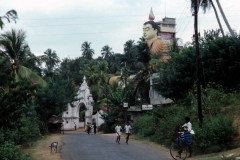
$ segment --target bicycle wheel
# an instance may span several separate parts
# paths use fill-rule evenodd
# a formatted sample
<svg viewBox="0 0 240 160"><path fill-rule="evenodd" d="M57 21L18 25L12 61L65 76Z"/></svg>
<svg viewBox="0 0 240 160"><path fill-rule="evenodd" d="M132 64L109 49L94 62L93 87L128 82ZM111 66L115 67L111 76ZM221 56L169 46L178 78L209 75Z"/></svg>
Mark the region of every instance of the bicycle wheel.
<svg viewBox="0 0 240 160"><path fill-rule="evenodd" d="M187 156L187 150L186 146L182 144L183 145L181 145L177 143L172 143L171 147L170 148L170 153L173 158L173 159L178 160L185 160ZM181 155L180 153L181 151Z"/></svg>

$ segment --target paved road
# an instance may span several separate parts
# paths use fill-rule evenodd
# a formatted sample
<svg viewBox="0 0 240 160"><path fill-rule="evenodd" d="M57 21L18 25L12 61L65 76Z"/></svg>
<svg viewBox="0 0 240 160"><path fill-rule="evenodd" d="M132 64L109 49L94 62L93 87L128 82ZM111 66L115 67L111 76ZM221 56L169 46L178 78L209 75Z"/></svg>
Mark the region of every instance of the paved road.
<svg viewBox="0 0 240 160"><path fill-rule="evenodd" d="M125 134L122 135L120 144L116 144L116 138L112 133L111 135L97 134L96 135L92 134L89 135L84 132L72 132L68 131L70 132L65 132L66 137L65 135L62 139L63 143L61 150L61 156L63 160L170 160L171 158L169 154L145 145L138 142L130 139L128 146L125 142Z"/></svg>

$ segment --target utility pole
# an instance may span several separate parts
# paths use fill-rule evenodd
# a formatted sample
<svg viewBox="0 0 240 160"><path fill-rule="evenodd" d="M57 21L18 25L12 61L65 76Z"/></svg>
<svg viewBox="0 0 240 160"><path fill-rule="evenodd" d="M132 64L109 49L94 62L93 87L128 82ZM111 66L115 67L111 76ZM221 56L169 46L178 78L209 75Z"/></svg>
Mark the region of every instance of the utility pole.
<svg viewBox="0 0 240 160"><path fill-rule="evenodd" d="M200 53L199 48L198 27L198 0L194 0L195 4L194 5L194 24L195 36L195 40L196 56L196 64L197 80L197 94L198 110L198 117L200 122L200 126L202 126L203 120L202 113L201 100L201 96L200 79Z"/></svg>
<svg viewBox="0 0 240 160"><path fill-rule="evenodd" d="M125 64L125 78L124 76L125 80L125 103L128 103L126 102L127 98L127 82L126 69L126 61ZM124 107L125 109L125 125L127 122L127 108L129 107Z"/></svg>

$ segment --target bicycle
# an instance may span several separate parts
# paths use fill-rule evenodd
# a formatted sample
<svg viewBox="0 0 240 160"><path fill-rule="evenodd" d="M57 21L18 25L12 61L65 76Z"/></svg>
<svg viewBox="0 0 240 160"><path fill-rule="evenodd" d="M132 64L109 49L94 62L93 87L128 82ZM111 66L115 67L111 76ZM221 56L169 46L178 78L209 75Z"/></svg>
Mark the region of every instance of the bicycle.
<svg viewBox="0 0 240 160"><path fill-rule="evenodd" d="M173 134L173 141L170 148L170 153L173 158L173 159L178 160L185 160L187 158L188 150L189 146L186 144L181 140L181 134L182 136L183 132L176 132L174 133ZM177 139L178 137L178 141Z"/></svg>

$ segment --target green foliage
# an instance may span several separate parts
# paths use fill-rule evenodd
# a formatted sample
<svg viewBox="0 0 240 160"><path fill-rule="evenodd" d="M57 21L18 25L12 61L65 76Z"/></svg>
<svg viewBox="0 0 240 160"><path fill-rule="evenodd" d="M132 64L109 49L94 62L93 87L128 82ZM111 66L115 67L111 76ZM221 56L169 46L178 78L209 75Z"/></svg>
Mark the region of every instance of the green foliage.
<svg viewBox="0 0 240 160"><path fill-rule="evenodd" d="M217 110L215 114L210 115L206 113L204 115L204 121L202 127L199 126L197 115L197 106L195 101L193 104L186 107L176 103L173 106L157 108L150 112L146 115L138 117L132 124L133 128L133 132L141 136L145 136L150 137L150 140L161 144L166 146L170 146L173 139L172 133L176 131L180 131L181 126L184 124L184 118L189 115L190 119L191 124L192 122L194 133L196 134L192 135L192 140L194 152L199 154L217 152L233 148L234 146L233 140L236 133L235 128L233 124L233 117L224 115L220 110ZM220 105L219 108L223 106Z"/></svg>
<svg viewBox="0 0 240 160"><path fill-rule="evenodd" d="M204 37L201 38L200 43L201 66L199 69L201 74L200 77L200 81L201 85L205 86L210 83L214 83L222 86L223 90L226 92L238 91L239 85L240 77L236 74L240 68L240 55L239 57L240 49L240 40L239 36L231 37L228 36L222 37L219 36L219 31L209 31L204 33ZM156 79L156 83L153 88L164 96L172 99L177 100L185 97L186 94L196 82L196 62L195 49L194 44L188 44L182 51L181 53L170 52L171 59L166 63L162 65L160 76Z"/></svg>
<svg viewBox="0 0 240 160"><path fill-rule="evenodd" d="M75 85L79 86L82 82L83 78L84 75L78 72L81 70L84 70L84 66L87 62L87 59L86 59L82 57L79 57L75 59L65 58L63 59L59 68L59 73L63 78L68 80L69 81L74 81Z"/></svg>
<svg viewBox="0 0 240 160"><path fill-rule="evenodd" d="M39 131L38 126L37 119L30 116L22 116L22 117L13 121L8 122L8 126L6 128L2 127L0 129L0 159L5 160L11 159L12 160L26 160L30 158L28 157L27 156L27 155L20 153L19 148L15 145L17 144L21 144L28 145L28 143L33 141L37 139L39 136Z"/></svg>
<svg viewBox="0 0 240 160"><path fill-rule="evenodd" d="M23 154L22 155L19 151L19 148L16 146L15 146L13 142L6 142L2 144L0 144L0 159L3 160L30 160L30 159L27 155Z"/></svg>
<svg viewBox="0 0 240 160"><path fill-rule="evenodd" d="M91 42L88 42L86 41L82 44L81 49L82 53L82 57L87 59L90 60L94 58L92 58L94 54L94 51L95 50L91 49L90 44L91 46Z"/></svg>
<svg viewBox="0 0 240 160"><path fill-rule="evenodd" d="M75 85L71 82L69 82L66 80L61 79L61 77L55 77L55 79L51 79L51 80L46 88L39 89L36 95L35 103L37 112L41 121L47 122L50 117L54 114L58 115L60 113L67 107L67 104L73 102L75 99L76 94L76 90Z"/></svg>
<svg viewBox="0 0 240 160"><path fill-rule="evenodd" d="M197 152L204 153L209 153L222 151L224 150L233 148L233 145L234 135L236 131L233 125L233 120L231 117L227 117L221 114L218 115L213 117L206 117L204 120L205 123L203 123L202 128L197 125L194 126L195 135L193 135L193 144L194 148Z"/></svg>
<svg viewBox="0 0 240 160"><path fill-rule="evenodd" d="M29 81L24 81L16 82L12 81L9 85L8 92L4 93L1 97L0 95L0 127L4 126L8 126L9 122L11 122L13 118L14 120L19 118L24 114L28 113L29 109L30 111L30 107L28 104L31 99L34 95L37 88L37 86L36 85L32 85Z"/></svg>
<svg viewBox="0 0 240 160"><path fill-rule="evenodd" d="M181 54L177 53L170 53L171 59L169 59L168 63L166 63L162 64L163 69L161 73L160 72L160 77L155 79L155 82L154 89L161 93L164 97L168 97L174 100L180 99L184 97L184 96L193 85L195 82L195 76L196 78L195 71L195 57L193 47L189 47L185 49L184 49Z"/></svg>
<svg viewBox="0 0 240 160"><path fill-rule="evenodd" d="M190 116L191 120L197 118L195 117L196 113L194 111L190 112L191 111L191 107L186 107L175 104L169 107L162 107L158 109L152 111L154 116L155 120L157 126L153 138L155 142L163 144L167 146L170 146L172 138L172 133L179 130L183 124L184 123L184 119L186 116Z"/></svg>
<svg viewBox="0 0 240 160"><path fill-rule="evenodd" d="M0 56L0 87L4 88L5 89L7 88L9 84L13 79L13 77L11 75L11 64L9 58L6 56Z"/></svg>
<svg viewBox="0 0 240 160"><path fill-rule="evenodd" d="M156 130L157 125L156 125L155 121L155 117L154 116L144 115L136 119L136 122L135 120L133 124L132 122L133 132L134 133L136 133L140 135L145 137L152 136L153 136Z"/></svg>
<svg viewBox="0 0 240 160"><path fill-rule="evenodd" d="M38 122L37 118L31 117L22 117L17 124L16 127L20 129L18 129L19 135L20 143L25 143L30 142L36 140L39 136L40 133L39 132Z"/></svg>
<svg viewBox="0 0 240 160"><path fill-rule="evenodd" d="M4 16L0 16L0 28L3 29L4 24L3 19L6 19L9 23L12 19L16 24L16 19L18 19L18 16L16 11L14 10L9 10Z"/></svg>
<svg viewBox="0 0 240 160"><path fill-rule="evenodd" d="M172 38L171 43L169 47L169 51L171 52L180 53L180 51L177 41L179 40L175 39L173 39Z"/></svg>
<svg viewBox="0 0 240 160"><path fill-rule="evenodd" d="M59 57L57 56L56 51L55 51L51 49L47 49L44 53L44 54L45 55L41 56L41 60L45 63L46 68L45 70L46 74L48 74L52 72L53 72L53 71L55 67L60 61Z"/></svg>
<svg viewBox="0 0 240 160"><path fill-rule="evenodd" d="M118 110L114 109L108 114L102 114L101 116L103 120L104 118L104 122L101 126L101 130L105 133L113 133L115 130L115 126L117 125L118 121Z"/></svg>
<svg viewBox="0 0 240 160"><path fill-rule="evenodd" d="M101 114L101 116L104 120L104 124L102 125L102 129L104 133L110 133L114 132L115 127L118 122L121 123L125 122L124 121L124 109L122 105L123 105L124 97L124 90L122 88L118 88L117 91L113 92L109 95L109 101L111 104L109 106L109 111L110 112Z"/></svg>
<svg viewBox="0 0 240 160"><path fill-rule="evenodd" d="M22 63L26 63L28 55L30 55L30 49L26 41L26 33L22 30L16 31L18 30L12 29L11 30L4 33L0 34L0 50L1 56L6 56L10 59L12 64L11 69L11 76L13 76L14 77L16 81L25 80L29 80L34 84L39 84L43 86L46 86L46 82L41 77L31 70L22 65Z"/></svg>

